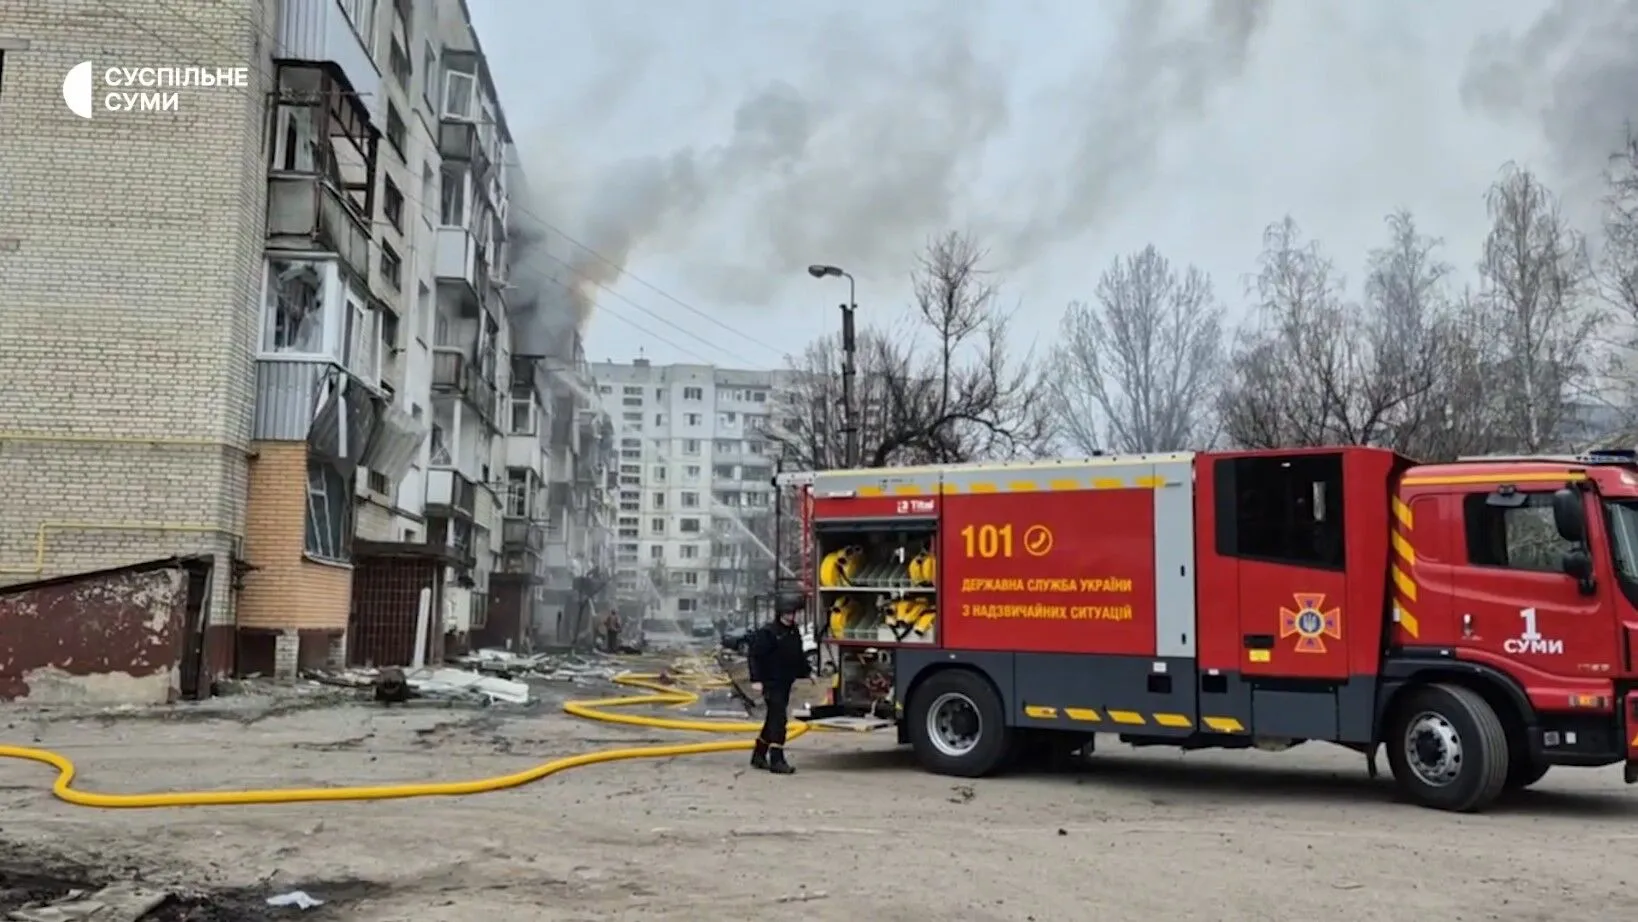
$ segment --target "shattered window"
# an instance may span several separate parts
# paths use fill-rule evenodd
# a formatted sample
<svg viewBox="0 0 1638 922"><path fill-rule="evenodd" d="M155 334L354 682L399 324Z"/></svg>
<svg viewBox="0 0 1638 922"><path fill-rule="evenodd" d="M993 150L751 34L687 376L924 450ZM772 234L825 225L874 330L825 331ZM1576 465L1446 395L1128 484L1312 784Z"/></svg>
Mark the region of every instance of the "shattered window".
<svg viewBox="0 0 1638 922"><path fill-rule="evenodd" d="M350 558L350 519L352 499L347 478L332 465L319 462L308 462L308 497L305 534L305 551L308 556L324 561L345 562Z"/></svg>
<svg viewBox="0 0 1638 922"><path fill-rule="evenodd" d="M309 261L269 260L266 290L266 332L264 338L264 349L269 352L320 354L324 352L323 271L322 264Z"/></svg>

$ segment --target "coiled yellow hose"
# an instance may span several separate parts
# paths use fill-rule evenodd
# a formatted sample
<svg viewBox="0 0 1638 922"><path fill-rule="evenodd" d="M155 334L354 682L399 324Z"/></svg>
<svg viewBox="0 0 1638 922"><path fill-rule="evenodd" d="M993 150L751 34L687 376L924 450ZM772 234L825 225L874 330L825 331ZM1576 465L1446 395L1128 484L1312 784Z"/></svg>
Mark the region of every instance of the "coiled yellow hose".
<svg viewBox="0 0 1638 922"><path fill-rule="evenodd" d="M27 760L51 766L59 772L50 790L57 799L74 805L103 809L131 809L169 807L244 805L337 801L365 801L478 794L518 787L573 768L619 761L750 750L755 741L751 738L733 740L610 749L555 759L516 773L472 780L341 787L168 792L164 793L114 794L83 791L73 787L78 768L65 755L45 749L0 744L0 758ZM564 712L588 720L648 728L722 734L755 734L761 731L761 723L662 717L625 713L609 709L645 706L684 706L698 702L699 694L679 684L662 684L661 676L650 674L622 674L613 678L617 684L649 690L648 694L564 702ZM699 687L726 687L728 681L680 674L673 681ZM787 736L793 740L811 729L806 723L791 721Z"/></svg>

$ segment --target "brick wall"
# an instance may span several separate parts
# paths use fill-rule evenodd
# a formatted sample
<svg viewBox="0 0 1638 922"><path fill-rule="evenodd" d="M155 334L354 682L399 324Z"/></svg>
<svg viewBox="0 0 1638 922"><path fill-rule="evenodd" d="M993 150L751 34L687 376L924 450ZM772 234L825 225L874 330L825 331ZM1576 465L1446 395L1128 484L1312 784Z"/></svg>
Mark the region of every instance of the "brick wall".
<svg viewBox="0 0 1638 922"><path fill-rule="evenodd" d="M316 562L303 557L305 537L307 446L300 442L257 442L249 473L249 504L244 545L245 558L256 568L245 579L239 602L238 625L242 628L346 631L352 588L351 567ZM295 657L293 645L287 655Z"/></svg>
<svg viewBox="0 0 1638 922"><path fill-rule="evenodd" d="M216 553L221 574L242 530L246 487L246 449L253 407L252 355L258 321L265 204L264 123L274 5L270 0L172 0L164 5L0 0L0 48L5 49L0 99L0 246L0 497L0 585L190 552ZM91 122L72 116L60 98L66 71L89 56L97 72L111 66L249 66L252 87L180 89L182 112L97 113ZM232 623L232 595L223 579L214 581L211 622ZM42 523L48 526L43 561L35 552Z"/></svg>

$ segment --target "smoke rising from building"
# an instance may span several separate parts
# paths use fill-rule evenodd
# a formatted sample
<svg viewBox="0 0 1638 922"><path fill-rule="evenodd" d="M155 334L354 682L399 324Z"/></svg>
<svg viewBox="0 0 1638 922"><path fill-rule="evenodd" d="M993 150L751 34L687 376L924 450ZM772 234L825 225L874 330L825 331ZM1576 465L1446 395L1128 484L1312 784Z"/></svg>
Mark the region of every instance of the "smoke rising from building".
<svg viewBox="0 0 1638 922"><path fill-rule="evenodd" d="M899 278L927 234L956 225L984 234L1007 264L1022 264L1115 216L1123 203L1143 191L1160 146L1175 126L1206 113L1214 89L1239 78L1269 17L1269 0L1212 0L1203 6L1183 0L1128 0L1109 48L1056 90L1030 96L1012 85L1010 62L977 49L982 4L960 5L916 21L918 38L908 45L867 31L845 17L812 21L810 58L790 62L789 79L764 85L742 100L721 143L597 165L591 151L577 151L566 169L559 152L523 149L521 165L534 191L524 197L526 209L585 245L575 246L529 215L517 215L513 306L525 350L547 352L565 330L586 326L602 286L612 286L635 253L690 250L689 282L705 297L728 303L757 303L771 297L817 257L843 264L862 278ZM1044 153L1036 176L997 201L974 201L987 151L1013 124L1022 97L1061 124L1070 141L1063 150ZM718 246L700 247L701 227L723 236Z"/></svg>

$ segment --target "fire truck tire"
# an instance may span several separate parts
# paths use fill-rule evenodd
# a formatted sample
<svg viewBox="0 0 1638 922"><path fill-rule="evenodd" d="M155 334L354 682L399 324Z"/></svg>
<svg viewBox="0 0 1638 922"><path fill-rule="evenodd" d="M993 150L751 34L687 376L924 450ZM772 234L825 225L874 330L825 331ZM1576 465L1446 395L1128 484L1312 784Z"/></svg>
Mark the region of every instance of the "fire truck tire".
<svg viewBox="0 0 1638 922"><path fill-rule="evenodd" d="M1002 768L1011 751L1011 731L1006 725L1003 706L993 686L982 675L962 669L949 669L930 676L916 690L911 699L907 723L912 748L923 768L937 774L973 778L989 775Z"/></svg>
<svg viewBox="0 0 1638 922"><path fill-rule="evenodd" d="M1434 684L1411 690L1398 707L1386 741L1391 770L1400 789L1411 800L1423 806L1458 812L1474 812L1489 806L1502 794L1509 776L1510 749L1505 729L1494 709L1478 693L1458 685Z"/></svg>

